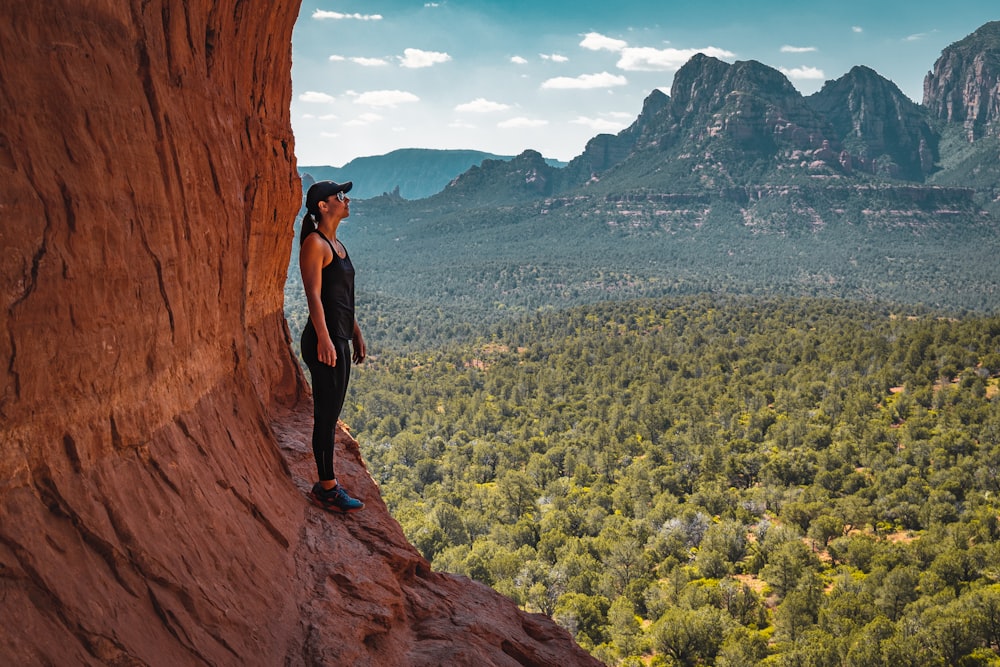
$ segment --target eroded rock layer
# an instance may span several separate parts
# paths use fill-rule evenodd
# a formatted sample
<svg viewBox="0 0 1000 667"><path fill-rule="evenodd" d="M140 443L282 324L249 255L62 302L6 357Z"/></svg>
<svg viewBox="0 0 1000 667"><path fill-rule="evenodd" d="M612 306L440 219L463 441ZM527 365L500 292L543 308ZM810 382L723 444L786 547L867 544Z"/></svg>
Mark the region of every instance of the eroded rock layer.
<svg viewBox="0 0 1000 667"><path fill-rule="evenodd" d="M294 595L277 577L294 569L290 548L297 540L299 511L288 491L284 463L270 440L267 414L277 398L293 399L300 391L295 366L285 347L279 286L290 240L287 230L298 206L289 117L290 34L297 7L254 10L248 3L88 2L5 2L0 29L0 135L0 180L3 190L0 330L2 450L0 454L0 569L3 587L0 644L14 664L189 664L200 661L223 664L251 654L280 664L297 622Z"/></svg>
<svg viewBox="0 0 1000 667"><path fill-rule="evenodd" d="M32 3L10 0L0 8L0 454L0 664L260 664L448 664L442 657L470 655L483 664L579 664L589 659L550 621L522 614L497 595L470 582L431 573L388 515L358 456L347 470L369 497L368 514L347 528L303 503L307 472L297 473L287 438L303 439L302 428L282 427L281 414L301 421L306 385L290 352L282 308L282 290L299 196L289 118L291 35L299 4L152 0Z"/></svg>

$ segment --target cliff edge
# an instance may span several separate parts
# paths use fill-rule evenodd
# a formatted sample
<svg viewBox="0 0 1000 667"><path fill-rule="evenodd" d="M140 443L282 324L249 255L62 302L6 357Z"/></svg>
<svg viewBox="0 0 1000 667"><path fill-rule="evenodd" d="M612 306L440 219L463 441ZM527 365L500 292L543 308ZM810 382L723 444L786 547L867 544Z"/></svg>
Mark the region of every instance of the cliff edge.
<svg viewBox="0 0 1000 667"><path fill-rule="evenodd" d="M549 619L522 613L503 597L469 580L431 572L385 509L349 434L338 436L343 474L369 506L355 517L333 517L309 506L302 495L311 474L308 443L309 405L304 380L292 355L282 309L282 290L300 193L289 118L291 35L299 4L152 0L34 3L12 0L0 8L0 286L0 661L6 664L175 665L428 665L449 664L520 665L597 664Z"/></svg>

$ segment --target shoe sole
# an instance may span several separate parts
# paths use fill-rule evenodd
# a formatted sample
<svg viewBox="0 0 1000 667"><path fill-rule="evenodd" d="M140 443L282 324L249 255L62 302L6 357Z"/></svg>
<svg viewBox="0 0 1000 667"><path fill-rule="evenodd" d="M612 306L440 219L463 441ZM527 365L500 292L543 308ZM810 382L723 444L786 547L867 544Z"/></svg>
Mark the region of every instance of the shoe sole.
<svg viewBox="0 0 1000 667"><path fill-rule="evenodd" d="M309 492L307 496L311 503L319 508L332 513L334 512L344 514L346 514L358 511L364 508L364 504L363 503L358 507L350 509L343 509L335 505L326 504L317 498L313 493Z"/></svg>

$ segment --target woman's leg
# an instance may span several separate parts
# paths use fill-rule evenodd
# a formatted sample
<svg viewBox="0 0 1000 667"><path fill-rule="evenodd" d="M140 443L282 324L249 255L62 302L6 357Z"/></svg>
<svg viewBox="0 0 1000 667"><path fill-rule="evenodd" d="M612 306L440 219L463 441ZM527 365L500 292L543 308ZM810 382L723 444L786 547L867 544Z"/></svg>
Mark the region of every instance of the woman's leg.
<svg viewBox="0 0 1000 667"><path fill-rule="evenodd" d="M344 405L350 374L351 356L348 340L334 339L334 344L337 350L337 364L333 367L321 363L314 359L306 359L312 380L314 407L314 427L312 437L312 445L320 482L328 482L335 479L334 462L334 439L336 424Z"/></svg>

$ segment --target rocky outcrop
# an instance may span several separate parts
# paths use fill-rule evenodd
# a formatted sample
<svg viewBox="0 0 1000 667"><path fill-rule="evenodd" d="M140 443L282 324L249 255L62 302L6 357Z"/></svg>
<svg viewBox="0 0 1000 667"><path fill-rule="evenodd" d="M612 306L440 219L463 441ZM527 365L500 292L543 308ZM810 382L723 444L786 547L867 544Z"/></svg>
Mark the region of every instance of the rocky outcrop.
<svg viewBox="0 0 1000 667"><path fill-rule="evenodd" d="M602 135L588 143L587 149L566 168L563 183L572 186L598 180L614 169L619 180L613 187L629 187L628 164L640 164L639 171L662 174L663 182L655 187L690 187L707 184L712 188L739 185L739 174L745 162L759 172L763 164L770 168L797 167L819 161L825 167L840 171L839 154L829 145L833 130L828 120L811 108L782 73L755 61L741 61L731 64L698 53L675 73L670 96L656 91L647 98L641 115L633 124L614 137Z"/></svg>
<svg viewBox="0 0 1000 667"><path fill-rule="evenodd" d="M498 666L589 665L600 664L571 642L565 632L544 615L521 613L513 603L482 584L460 577L431 572L427 561L407 542L398 523L389 514L361 457L357 443L343 427L336 436L338 476L367 504L363 511L347 516L336 516L308 507L296 551L296 580L310 594L299 597L302 636L293 643L287 661L304 665L389 665L437 667L443 665L494 665ZM309 440L312 419L307 405L279 416L274 432L296 483L304 493L315 471Z"/></svg>
<svg viewBox="0 0 1000 667"><path fill-rule="evenodd" d="M868 67L857 66L840 78L826 83L820 91L806 98L811 107L830 121L833 127L835 143L844 147L843 167L848 170L856 169L914 181L921 181L932 171L937 160L939 138L930 126L924 110L905 96L896 85Z"/></svg>
<svg viewBox="0 0 1000 667"><path fill-rule="evenodd" d="M660 90L653 90L644 101L642 111L632 125L615 135L600 134L588 141L582 154L572 160L565 169L565 178L571 183L584 183L627 159L640 144L642 140L657 136L650 126L669 103L670 98Z"/></svg>
<svg viewBox="0 0 1000 667"><path fill-rule="evenodd" d="M508 205L517 200L531 199L546 195L552 192L560 178L560 170L548 164L541 154L534 150L526 150L510 160L488 159L457 177L449 184L442 194L444 198L462 201L471 195L476 199L475 206L500 205Z"/></svg>
<svg viewBox="0 0 1000 667"><path fill-rule="evenodd" d="M703 145L718 137L734 141L743 151L768 155L782 149L817 149L830 138L831 130L828 121L810 108L784 75L772 68L755 61L739 61L731 65L698 53L676 73L671 90L671 112L676 121L665 133L664 143L684 142Z"/></svg>
<svg viewBox="0 0 1000 667"><path fill-rule="evenodd" d="M0 176L1 182L0 279L0 664L165 665L587 664L590 659L549 619L522 614L507 600L467 580L431 573L389 516L350 439L341 435L344 474L370 505L350 520L323 514L305 504L307 396L282 313L282 292L300 194L289 121L291 34L299 4L152 0L33 3L11 0L0 8Z"/></svg>
<svg viewBox="0 0 1000 667"><path fill-rule="evenodd" d="M985 135L1000 136L1000 21L993 21L984 25L970 35L946 48L924 80L923 104L935 118L950 122L963 124L968 140L972 141Z"/></svg>

